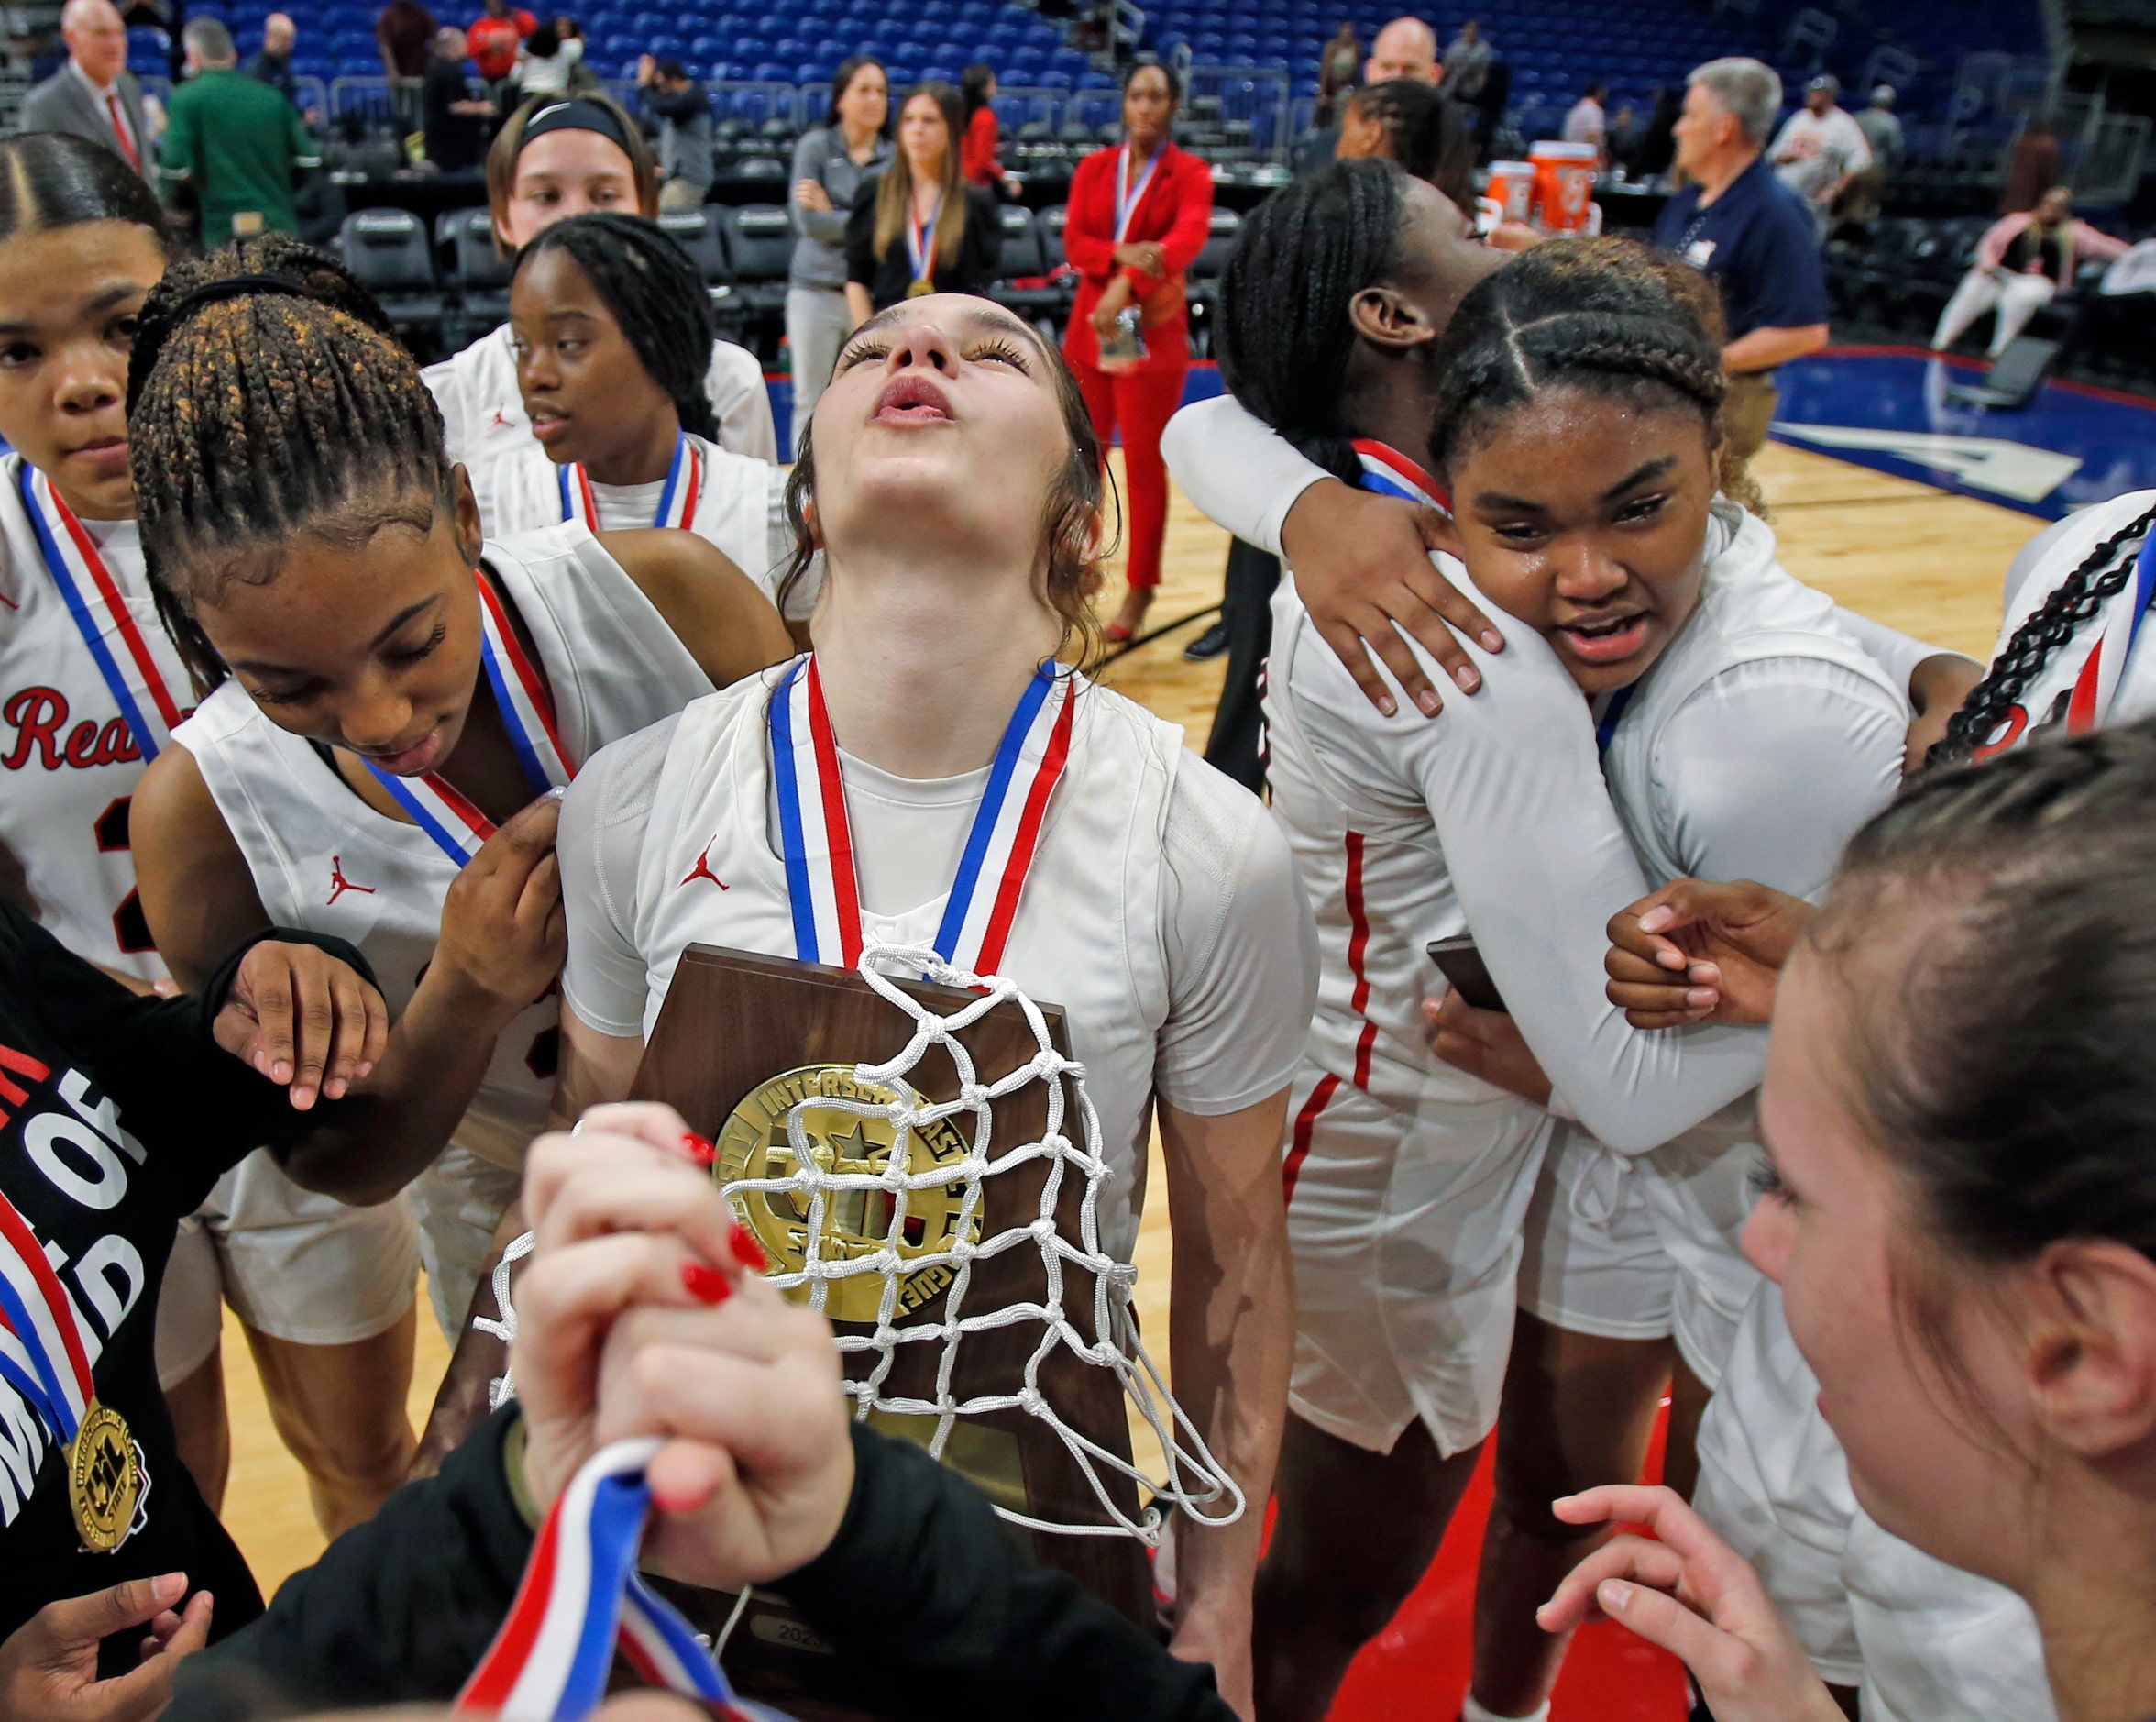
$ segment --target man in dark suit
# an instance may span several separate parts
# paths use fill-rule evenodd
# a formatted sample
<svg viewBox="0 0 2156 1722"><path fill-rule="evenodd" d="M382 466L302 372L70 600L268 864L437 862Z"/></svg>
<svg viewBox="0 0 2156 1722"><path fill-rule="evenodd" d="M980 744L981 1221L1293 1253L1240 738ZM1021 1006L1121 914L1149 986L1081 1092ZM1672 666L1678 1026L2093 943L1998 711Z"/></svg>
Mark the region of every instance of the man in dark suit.
<svg viewBox="0 0 2156 1722"><path fill-rule="evenodd" d="M147 179L155 176L156 149L146 123L141 85L126 69L127 45L122 17L111 0L68 0L61 13L61 35L71 56L60 71L28 92L20 113L21 131L61 131L83 137L112 149Z"/></svg>

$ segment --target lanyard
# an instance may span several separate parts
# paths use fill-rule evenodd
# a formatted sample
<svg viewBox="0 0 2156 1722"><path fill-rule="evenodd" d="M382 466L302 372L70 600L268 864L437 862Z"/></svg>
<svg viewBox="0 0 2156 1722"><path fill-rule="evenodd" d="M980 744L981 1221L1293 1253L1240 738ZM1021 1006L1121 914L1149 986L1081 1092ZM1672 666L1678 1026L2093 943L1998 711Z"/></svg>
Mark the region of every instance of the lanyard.
<svg viewBox="0 0 2156 1722"><path fill-rule="evenodd" d="M1386 444L1373 439L1357 438L1352 444L1362 469L1362 488L1402 498L1444 513L1449 513L1448 503L1435 479L1418 465Z"/></svg>
<svg viewBox="0 0 2156 1722"><path fill-rule="evenodd" d="M680 433L651 527L688 529L694 520L702 483L703 456L684 433ZM581 463L569 463L556 469L563 522L581 524L595 534L602 529L587 470Z"/></svg>
<svg viewBox="0 0 2156 1722"><path fill-rule="evenodd" d="M1119 245L1124 242L1128 226L1166 152L1165 145L1149 160L1134 186L1128 180L1129 147L1127 141L1118 150L1116 170L1114 243Z"/></svg>
<svg viewBox="0 0 2156 1722"><path fill-rule="evenodd" d="M94 1396L90 1364L72 1303L31 1229L6 1196L0 1196L0 1317L6 1330L0 1337L0 1374L35 1407L63 1448L72 1443Z"/></svg>
<svg viewBox="0 0 2156 1722"><path fill-rule="evenodd" d="M935 259L932 237L940 215L942 194L940 190L925 222L918 219L909 190L908 193L907 236L913 281L917 283L932 281Z"/></svg>
<svg viewBox="0 0 2156 1722"><path fill-rule="evenodd" d="M143 761L152 761L184 716L118 586L96 546L43 473L24 460L18 467L17 483L28 515L48 567L102 676L116 701ZM101 613L117 635L134 672L131 677L111 649Z"/></svg>
<svg viewBox="0 0 2156 1722"><path fill-rule="evenodd" d="M1606 756L1620 723L1641 683L1635 681L1612 690L1600 697L1600 709L1594 718L1598 756ZM1590 711L1595 703L1595 698L1590 697Z"/></svg>
<svg viewBox="0 0 2156 1722"><path fill-rule="evenodd" d="M1068 761L1075 706L1075 676L1044 661L1021 695L997 749L935 938L935 949L952 966L979 975L992 974L1000 963L1045 821L1048 803ZM858 887L840 760L814 654L790 667L775 690L768 709L776 788L798 958L855 966L863 945Z"/></svg>
<svg viewBox="0 0 2156 1722"><path fill-rule="evenodd" d="M551 698L535 668L522 648L489 582L475 568L474 577L480 602L482 662L499 710L526 778L535 795L569 783L576 773L560 741ZM468 863L496 829L494 822L435 771L410 778L389 773L368 761L368 767L381 785L459 868Z"/></svg>

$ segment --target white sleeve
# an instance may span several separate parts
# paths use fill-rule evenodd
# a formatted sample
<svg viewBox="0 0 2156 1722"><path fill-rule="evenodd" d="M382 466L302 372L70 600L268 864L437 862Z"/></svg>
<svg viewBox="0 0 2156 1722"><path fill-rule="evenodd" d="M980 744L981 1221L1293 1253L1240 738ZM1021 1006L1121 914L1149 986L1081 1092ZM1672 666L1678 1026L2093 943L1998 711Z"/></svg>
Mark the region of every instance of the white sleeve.
<svg viewBox="0 0 2156 1722"><path fill-rule="evenodd" d="M568 789L562 810L556 844L567 936L567 953L562 981L562 995L580 1021L602 1033L621 1038L641 1038L647 991L647 968L635 939L637 877L660 776L678 721L676 715L604 747L585 763Z"/></svg>
<svg viewBox="0 0 2156 1722"><path fill-rule="evenodd" d="M1494 619L1507 644L1499 656L1467 644L1485 683L1474 700L1450 701L1437 719L1424 719L1402 696L1393 718L1380 717L1320 639L1298 640L1290 681L1298 718L1339 775L1369 770L1354 763L1378 754L1416 785L1432 815L1455 890L1492 978L1545 1071L1592 1134L1619 1152L1642 1153L1673 1139L1759 1083L1765 1038L1752 1031L1710 1026L1666 1032L1635 1032L1603 995L1607 920L1648 891L1648 883L1608 797L1583 696L1541 635L1485 602L1457 560L1442 558L1440 570ZM1430 674L1436 666L1410 641Z"/></svg>
<svg viewBox="0 0 2156 1722"><path fill-rule="evenodd" d="M1286 837L1257 798L1191 753L1182 757L1165 822L1162 908L1171 994L1169 1017L1156 1043L1155 1088L1164 1101L1187 1113L1215 1117L1255 1104L1290 1085L1304 1051L1315 998L1319 962L1314 918L1301 885Z"/></svg>
<svg viewBox="0 0 2156 1722"><path fill-rule="evenodd" d="M2060 541L2084 525L2076 515L2069 514L2031 537L2015 557L2004 578L2002 615L2012 614L2022 588L2030 573L2045 561Z"/></svg>
<svg viewBox="0 0 2156 1722"><path fill-rule="evenodd" d="M1174 414L1162 436L1161 449L1173 480L1202 513L1237 537L1275 556L1282 556L1280 532L1292 505L1311 484L1333 477L1225 393L1214 399L1184 406Z"/></svg>
<svg viewBox="0 0 2156 1722"><path fill-rule="evenodd" d="M446 452L451 463L464 461L468 414L466 402L465 378L456 355L423 368L422 378L433 394L443 419Z"/></svg>
<svg viewBox="0 0 2156 1722"><path fill-rule="evenodd" d="M1751 878L1798 896L1814 898L1828 882L1850 837L1893 798L1901 787L1908 709L1865 676L1819 658L1780 657L1736 665L1694 693L1663 727L1652 767L1656 828L1669 834L1670 849L1690 875L1715 879Z"/></svg>
<svg viewBox="0 0 2156 1722"><path fill-rule="evenodd" d="M720 444L729 450L773 462L778 458L774 419L760 365L753 354L723 338L714 343L706 387L719 424Z"/></svg>
<svg viewBox="0 0 2156 1722"><path fill-rule="evenodd" d="M1906 696L1918 668L1930 657L1952 654L1950 649L1925 642L1837 604L1833 614L1840 624Z"/></svg>

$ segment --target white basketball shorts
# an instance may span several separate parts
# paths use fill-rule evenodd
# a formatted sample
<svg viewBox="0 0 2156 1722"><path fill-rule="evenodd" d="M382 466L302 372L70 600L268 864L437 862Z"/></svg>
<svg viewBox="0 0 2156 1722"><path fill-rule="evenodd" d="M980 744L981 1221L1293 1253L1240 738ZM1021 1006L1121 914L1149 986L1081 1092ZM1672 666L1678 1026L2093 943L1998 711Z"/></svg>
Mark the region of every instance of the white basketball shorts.
<svg viewBox="0 0 2156 1722"><path fill-rule="evenodd" d="M1297 1164L1287 1216L1299 1311L1289 1403L1296 1415L1323 1430L1372 1452L1388 1452L1411 1420L1420 1417L1444 1456L1471 1447L1494 1427L1513 1323L1522 1225L1546 1135L1547 1118L1524 1101L1432 1105L1417 1119L1394 1114L1358 1088L1338 1084L1310 1128L1309 1149ZM1324 1073L1304 1065L1291 1095L1290 1118L1299 1120Z"/></svg>

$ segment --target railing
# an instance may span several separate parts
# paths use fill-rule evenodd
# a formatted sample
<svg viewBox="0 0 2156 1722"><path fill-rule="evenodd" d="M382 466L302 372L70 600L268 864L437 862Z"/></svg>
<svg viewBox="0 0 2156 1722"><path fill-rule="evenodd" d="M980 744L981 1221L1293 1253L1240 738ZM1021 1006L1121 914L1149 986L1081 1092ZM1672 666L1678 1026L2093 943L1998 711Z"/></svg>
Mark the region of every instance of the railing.
<svg viewBox="0 0 2156 1722"><path fill-rule="evenodd" d="M1286 161L1292 137L1290 123L1291 78L1288 73L1241 67L1192 65L1185 82L1184 103L1186 114L1209 102L1216 106L1223 125L1248 124L1251 149L1276 160Z"/></svg>

